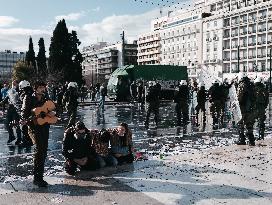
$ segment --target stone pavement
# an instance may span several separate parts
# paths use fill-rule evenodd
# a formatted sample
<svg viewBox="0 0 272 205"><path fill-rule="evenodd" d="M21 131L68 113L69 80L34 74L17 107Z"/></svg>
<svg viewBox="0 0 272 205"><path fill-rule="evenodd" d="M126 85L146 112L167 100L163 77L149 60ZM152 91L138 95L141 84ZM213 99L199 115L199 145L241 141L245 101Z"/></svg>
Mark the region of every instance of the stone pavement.
<svg viewBox="0 0 272 205"><path fill-rule="evenodd" d="M199 150L192 150L182 154L175 154L166 157L162 156L148 156L149 160L136 162L132 165L128 165L117 168L108 168L100 171L92 172L85 172L73 177L68 176L62 172L55 175L45 177L51 185L48 188L40 189L32 185L30 176L24 177L11 181L6 180L0 187L1 198L0 205L23 204L121 204L127 205L142 204L182 204L186 205L193 204L207 205L216 204L264 204L262 205L272 204L272 180L271 176L272 164L271 158L272 148L271 134L266 140L258 142L255 147L232 145L213 149Z"/></svg>

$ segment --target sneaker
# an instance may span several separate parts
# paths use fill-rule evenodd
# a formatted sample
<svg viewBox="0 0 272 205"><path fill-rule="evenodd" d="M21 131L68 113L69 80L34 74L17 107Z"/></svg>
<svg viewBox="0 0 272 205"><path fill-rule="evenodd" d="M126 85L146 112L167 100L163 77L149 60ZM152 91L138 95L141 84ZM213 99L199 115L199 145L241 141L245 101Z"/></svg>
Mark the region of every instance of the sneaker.
<svg viewBox="0 0 272 205"><path fill-rule="evenodd" d="M13 136L10 138L9 139L7 142L7 144L8 144L15 140L16 139L15 136Z"/></svg>
<svg viewBox="0 0 272 205"><path fill-rule="evenodd" d="M48 185L48 183L42 179L40 180L35 180L34 178L33 184L38 186L39 187L47 187Z"/></svg>
<svg viewBox="0 0 272 205"><path fill-rule="evenodd" d="M264 140L264 137L262 136L260 136L255 140L259 141L260 140Z"/></svg>

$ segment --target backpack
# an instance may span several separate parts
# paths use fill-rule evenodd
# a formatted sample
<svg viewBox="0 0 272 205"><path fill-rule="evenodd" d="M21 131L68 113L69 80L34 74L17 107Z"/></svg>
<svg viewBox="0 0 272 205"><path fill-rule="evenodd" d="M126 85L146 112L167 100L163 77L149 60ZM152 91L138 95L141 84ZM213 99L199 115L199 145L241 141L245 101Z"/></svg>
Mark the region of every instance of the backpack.
<svg viewBox="0 0 272 205"><path fill-rule="evenodd" d="M266 89L264 85L260 83L261 84L257 83L259 84L256 84L255 89L256 100L256 104L263 104L267 106L268 100L267 90Z"/></svg>

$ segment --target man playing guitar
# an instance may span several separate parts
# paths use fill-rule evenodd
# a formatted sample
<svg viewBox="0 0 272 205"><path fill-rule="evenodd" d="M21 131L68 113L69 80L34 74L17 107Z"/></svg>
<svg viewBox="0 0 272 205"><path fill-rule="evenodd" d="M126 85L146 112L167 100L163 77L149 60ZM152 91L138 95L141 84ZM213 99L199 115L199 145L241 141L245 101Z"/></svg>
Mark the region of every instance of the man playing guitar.
<svg viewBox="0 0 272 205"><path fill-rule="evenodd" d="M41 81L37 81L34 86L34 92L32 96L26 95L23 100L22 110L21 115L23 124L27 123L29 135L32 141L35 145L34 160L34 168L33 172L34 176L33 184L41 187L45 187L49 184L43 180L44 168L45 161L47 154L48 142L49 134L49 130L50 124L46 123L42 125L35 123L35 120L30 120L33 114L33 109L40 107L46 102L45 95L46 88L46 84Z"/></svg>

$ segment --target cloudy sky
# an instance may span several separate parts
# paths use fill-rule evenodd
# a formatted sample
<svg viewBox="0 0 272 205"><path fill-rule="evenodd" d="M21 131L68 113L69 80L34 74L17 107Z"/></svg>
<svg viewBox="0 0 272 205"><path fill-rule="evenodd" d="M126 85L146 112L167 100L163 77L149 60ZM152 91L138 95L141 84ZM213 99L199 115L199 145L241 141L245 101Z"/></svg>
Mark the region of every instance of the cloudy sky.
<svg viewBox="0 0 272 205"><path fill-rule="evenodd" d="M160 16L159 8L163 4L173 4L181 0L165 1L167 0L147 0L143 1L139 0L7 0L0 0L0 51L6 50L21 51L26 51L28 48L28 42L29 36L33 37L35 49L37 51L37 43L40 37L44 37L47 51L50 44L50 39L57 22L61 19L65 19L69 30L76 30L83 46L102 40L112 42L119 40L121 31L124 29L128 40L136 38L139 34L150 31L150 20ZM168 6L163 7L165 14Z"/></svg>

